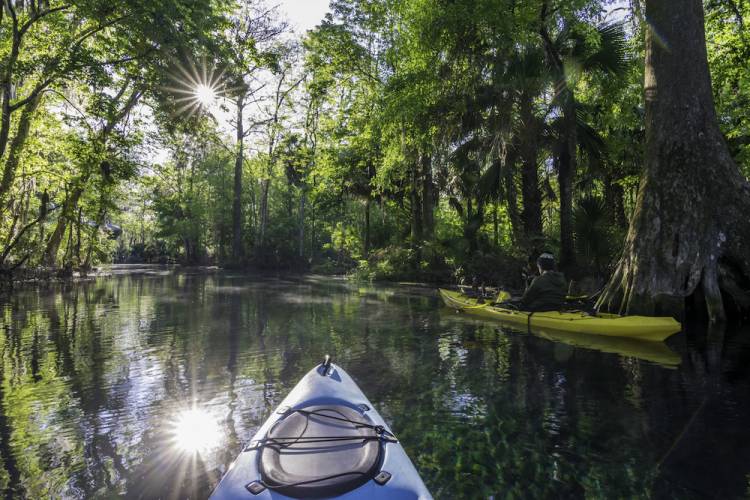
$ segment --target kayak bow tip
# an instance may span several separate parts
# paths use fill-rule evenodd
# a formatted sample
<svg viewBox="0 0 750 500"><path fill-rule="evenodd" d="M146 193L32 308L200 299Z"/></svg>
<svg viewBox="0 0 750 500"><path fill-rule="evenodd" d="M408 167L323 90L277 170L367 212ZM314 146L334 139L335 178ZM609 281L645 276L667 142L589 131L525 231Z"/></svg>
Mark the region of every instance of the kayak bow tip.
<svg viewBox="0 0 750 500"><path fill-rule="evenodd" d="M325 376L327 376L332 366L332 359L331 355L327 354L326 354L322 363L319 370L320 375Z"/></svg>

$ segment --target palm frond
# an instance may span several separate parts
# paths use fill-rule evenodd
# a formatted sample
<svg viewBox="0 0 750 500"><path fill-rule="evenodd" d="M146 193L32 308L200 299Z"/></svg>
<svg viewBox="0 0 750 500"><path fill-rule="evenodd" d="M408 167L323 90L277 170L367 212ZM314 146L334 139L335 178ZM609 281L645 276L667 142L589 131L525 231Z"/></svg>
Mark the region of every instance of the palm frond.
<svg viewBox="0 0 750 500"><path fill-rule="evenodd" d="M448 201L450 206L454 208L460 217L464 217L464 210L462 205L457 198L453 197L449 197Z"/></svg>
<svg viewBox="0 0 750 500"><path fill-rule="evenodd" d="M600 159L605 155L606 145L604 139L587 121L584 113L576 112L576 131L578 143L581 149L594 158Z"/></svg>
<svg viewBox="0 0 750 500"><path fill-rule="evenodd" d="M616 75L621 75L625 73L629 64L629 59L627 55L627 40L624 28L622 23L613 23L599 26L597 29L600 39L600 45L598 49L583 60L583 66L585 70L594 69L599 70Z"/></svg>
<svg viewBox="0 0 750 500"><path fill-rule="evenodd" d="M500 182L502 170L502 163L498 158L485 171L481 176L478 183L479 198L485 200L498 197L500 193Z"/></svg>

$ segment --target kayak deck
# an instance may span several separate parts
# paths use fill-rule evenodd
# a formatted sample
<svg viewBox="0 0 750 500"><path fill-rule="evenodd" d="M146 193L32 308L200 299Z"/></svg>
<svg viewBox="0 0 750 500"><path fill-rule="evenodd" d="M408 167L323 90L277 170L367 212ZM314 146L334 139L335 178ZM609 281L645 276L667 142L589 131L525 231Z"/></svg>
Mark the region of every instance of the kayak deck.
<svg viewBox="0 0 750 500"><path fill-rule="evenodd" d="M576 311L571 312L549 311L533 313L494 306L489 303L479 304L476 299L468 297L459 292L439 288L439 293L447 306L465 312L492 318L527 329L538 328L611 337L622 337L659 342L680 331L682 326L672 317L620 316L613 314L601 313L594 315Z"/></svg>
<svg viewBox="0 0 750 500"><path fill-rule="evenodd" d="M332 498L344 500L363 499L432 499L430 494L404 450L380 415L345 371L334 364L323 364L307 373L260 428L226 473L211 495L212 500L243 499ZM363 474L355 470L362 460L369 460L373 446L380 447L380 454L373 463L372 477L365 477L351 490L326 493L323 489L304 491L304 487L353 474ZM277 478L287 476L290 481L279 486L270 480L266 471L270 471ZM369 448L352 460L347 462L347 453L352 450L357 454L360 448ZM340 432L345 427L347 438L331 437L331 433ZM375 432L378 437L366 437L370 431ZM363 432L353 440L351 433Z"/></svg>

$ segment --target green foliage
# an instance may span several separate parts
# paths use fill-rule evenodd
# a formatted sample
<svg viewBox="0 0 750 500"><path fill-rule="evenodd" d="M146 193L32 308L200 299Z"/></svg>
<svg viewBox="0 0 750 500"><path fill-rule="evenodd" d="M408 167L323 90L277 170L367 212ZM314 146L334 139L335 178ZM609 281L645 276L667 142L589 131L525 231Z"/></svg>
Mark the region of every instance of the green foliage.
<svg viewBox="0 0 750 500"><path fill-rule="evenodd" d="M596 196L589 195L582 198L578 201L574 211L574 222L576 238L575 243L579 263L591 273L602 277L620 250L624 234L611 224L612 218L603 199Z"/></svg>
<svg viewBox="0 0 750 500"><path fill-rule="evenodd" d="M413 281L433 283L445 283L456 279L456 271L451 259L445 256L450 254L450 250L437 243L426 243L418 247L406 247L393 245L373 251L367 259L359 260L356 267L350 271L350 275L353 279L364 281Z"/></svg>
<svg viewBox="0 0 750 500"><path fill-rule="evenodd" d="M178 49L206 40L221 22L226 2L201 2L179 0L102 2L89 0L80 2L5 2L0 19L0 91L4 103L0 123L0 215L0 269L12 269L22 265L60 265L69 272L72 265L85 269L102 260L109 260L113 245L110 236L118 232L113 220L119 213L116 198L124 196L119 187L136 175L140 166L137 148L143 143L141 114L135 110L149 91L159 87L162 70Z"/></svg>
<svg viewBox="0 0 750 500"><path fill-rule="evenodd" d="M464 260L461 265L455 269L454 276L461 283L471 284L476 277L478 283L488 286L497 286L503 288L522 289L523 285L521 270L525 264L523 256L516 256L501 251L487 252L477 251Z"/></svg>
<svg viewBox="0 0 750 500"><path fill-rule="evenodd" d="M747 34L747 27L750 22L750 6L745 2L708 2L706 13L706 37L708 49L708 59L712 77L716 108L719 124L725 135L731 153L745 175L750 177L750 117L747 112L750 107L750 73L747 69L747 61L750 57L750 39Z"/></svg>
<svg viewBox="0 0 750 500"><path fill-rule="evenodd" d="M508 0L336 0L325 20L296 43L282 40L283 25L262 0L216 0L199 4L185 0L86 2L49 4L50 11L37 17L31 7L17 7L19 24L29 23L15 56L12 24L7 14L0 23L0 60L13 90L4 152L0 153L0 252L3 270L25 265L85 269L104 260L208 263L352 273L365 279L449 280L477 275L489 282L515 282L527 254L545 247L558 251L561 239L559 170L562 146L573 137L576 169L572 174L573 239L583 272L605 273L626 229L643 167L643 43L636 15L614 24L605 13L611 3L596 0L515 2ZM747 5L707 4L709 54L720 121L736 160L748 171L746 38L740 27L749 22ZM195 106L185 74L205 72L216 79L222 112ZM241 261L233 261L234 199L238 199ZM240 110L244 113L241 142L232 123ZM242 183L234 188L235 164L239 160ZM541 216L532 214L534 198L541 207Z"/></svg>

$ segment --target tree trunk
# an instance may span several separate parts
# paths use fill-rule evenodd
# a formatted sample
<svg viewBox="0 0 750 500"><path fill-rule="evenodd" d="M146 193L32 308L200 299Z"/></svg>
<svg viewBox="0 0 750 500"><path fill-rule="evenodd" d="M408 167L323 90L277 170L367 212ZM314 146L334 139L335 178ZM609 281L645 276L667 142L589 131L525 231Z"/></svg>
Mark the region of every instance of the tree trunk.
<svg viewBox="0 0 750 500"><path fill-rule="evenodd" d="M411 209L411 234L412 244L416 245L420 244L423 238L422 225L423 212L422 209L422 200L420 199L419 178L419 167L418 162L412 162L412 181L410 197Z"/></svg>
<svg viewBox="0 0 750 500"><path fill-rule="evenodd" d="M232 264L237 265L241 262L243 255L242 214L242 173L244 161L244 131L243 124L244 94L240 94L237 99L237 111L236 118L237 122L236 135L236 152L234 172L233 200L232 231Z"/></svg>
<svg viewBox="0 0 750 500"><path fill-rule="evenodd" d="M79 186L74 188L72 192L64 202L63 207L55 227L46 246L43 259L44 264L48 266L55 266L57 262L57 254L67 227L69 221L73 220L73 215L77 207L78 201L83 192L83 188ZM77 183L84 185L87 179L79 179Z"/></svg>
<svg viewBox="0 0 750 500"><path fill-rule="evenodd" d="M92 228L92 232L91 236L84 260L80 267L82 272L85 273L92 269L92 262L93 250L98 240L99 231L98 228Z"/></svg>
<svg viewBox="0 0 750 500"><path fill-rule="evenodd" d="M509 219L510 218L512 234L514 241L518 241L521 228L521 223L518 205L516 179L515 173L517 152L514 147L510 147L507 152L504 163L504 171L503 180Z"/></svg>
<svg viewBox="0 0 750 500"><path fill-rule="evenodd" d="M466 221L464 227L464 237L467 241L469 245L469 251L472 255L479 249L478 234L484 221L484 209L482 201L478 201L476 210L474 210L471 198L467 198Z"/></svg>
<svg viewBox="0 0 750 500"><path fill-rule="evenodd" d="M650 29L646 34L645 99L646 105L646 147L645 170L622 256L610 281L597 306L625 314L683 314L686 297L698 292L704 296L709 319L714 323L726 318L722 293L746 288L750 276L750 186L740 173L730 154L718 127L714 109L706 51L702 0L646 0L646 15Z"/></svg>
<svg viewBox="0 0 750 500"><path fill-rule="evenodd" d="M2 177L0 180L0 214L3 210L5 196L11 189L19 162L21 153L25 144L30 129L31 119L41 100L41 95L38 95L24 107L19 120L16 133L12 141L7 159L4 166Z"/></svg>
<svg viewBox="0 0 750 500"><path fill-rule="evenodd" d="M77 218L75 223L76 227L76 246L75 250L76 262L79 267L81 266L81 258L82 236L81 232L82 224L82 208L79 206Z"/></svg>
<svg viewBox="0 0 750 500"><path fill-rule="evenodd" d="M523 126L523 131L521 135L520 154L522 160L521 181L522 179L523 224L524 232L527 239L534 239L542 236L542 224L541 211L542 213L540 182L538 172L538 149L537 145L539 129L539 121L533 113L532 101L533 97L530 93L525 92L520 98L520 115Z"/></svg>
<svg viewBox="0 0 750 500"><path fill-rule="evenodd" d="M279 132L278 126L279 122L279 113L286 97L296 84L282 92L281 88L284 82L284 78L285 74L282 74L276 87L274 112L269 124L268 162L265 178L261 182L261 191L259 233L258 244L262 252L265 252L265 236L268 224L269 215L268 208L268 200L270 185L276 160L276 150L275 146Z"/></svg>
<svg viewBox="0 0 750 500"><path fill-rule="evenodd" d="M13 111L11 105L13 78L13 68L18 58L21 44L21 38L18 34L14 34L12 40L10 53L3 61L4 65L1 83L2 87L2 106L0 112L0 160L4 157L10 133L11 123L11 115ZM3 4L0 10L3 10L7 7ZM17 26L17 21L14 20L12 25Z"/></svg>
<svg viewBox="0 0 750 500"><path fill-rule="evenodd" d="M311 217L310 238L310 257L314 260L316 253L316 222L315 201L313 197L311 200L310 219Z"/></svg>
<svg viewBox="0 0 750 500"><path fill-rule="evenodd" d="M556 84L557 89L555 98L559 101L562 115L562 129L558 149L558 181L560 193L560 242L561 246L560 259L560 267L564 270L572 270L575 266L572 217L573 180L577 167L577 142L576 105L575 96L572 88L567 84L565 65L558 47L553 41L547 29L546 24L550 6L548 0L542 1L540 32L547 55L548 60L554 69L556 76L559 80Z"/></svg>
<svg viewBox="0 0 750 500"><path fill-rule="evenodd" d="M619 228L627 228L627 217L625 213L624 198L624 191L622 186L613 181L610 177L604 178L604 192L605 202L611 213L610 215L613 223Z"/></svg>
<svg viewBox="0 0 750 500"><path fill-rule="evenodd" d="M575 265L573 230L573 180L576 170L577 139L576 132L575 103L571 92L567 91L564 100L564 135L559 154L558 174L560 214L560 267L564 270L571 270Z"/></svg>
<svg viewBox="0 0 750 500"><path fill-rule="evenodd" d="M96 218L95 225L92 229L91 237L84 261L81 265L82 270L86 271L92 268L92 258L94 249L99 240L100 229L104 224L106 217L106 200L108 192L105 179L99 188L100 190L99 203L99 207ZM70 230L73 231L72 218L71 223Z"/></svg>
<svg viewBox="0 0 750 500"><path fill-rule="evenodd" d="M300 194L299 207L299 211L298 215L299 219L298 228L298 237L299 257L302 258L304 257L304 227L305 213L306 197L306 193L304 189L302 189Z"/></svg>
<svg viewBox="0 0 750 500"><path fill-rule="evenodd" d="M435 202L434 187L432 167L432 157L428 154L423 154L422 157L422 202L423 222L422 226L424 239L429 241L433 239L434 235L434 214Z"/></svg>
<svg viewBox="0 0 750 500"><path fill-rule="evenodd" d="M368 196L365 203L364 224L364 240L363 255L365 259L369 256L370 242L370 211L371 201Z"/></svg>
<svg viewBox="0 0 750 500"><path fill-rule="evenodd" d="M498 210L499 200L496 200L493 204L492 220L493 224L493 240L496 247L499 247L499 229Z"/></svg>
<svg viewBox="0 0 750 500"><path fill-rule="evenodd" d="M263 251L265 244L265 236L268 220L268 198L270 182L270 179L266 178L261 180L261 197L259 211L260 211L259 224L259 230L258 247Z"/></svg>

